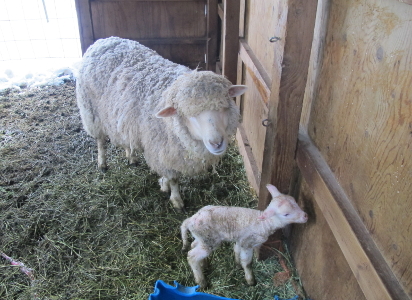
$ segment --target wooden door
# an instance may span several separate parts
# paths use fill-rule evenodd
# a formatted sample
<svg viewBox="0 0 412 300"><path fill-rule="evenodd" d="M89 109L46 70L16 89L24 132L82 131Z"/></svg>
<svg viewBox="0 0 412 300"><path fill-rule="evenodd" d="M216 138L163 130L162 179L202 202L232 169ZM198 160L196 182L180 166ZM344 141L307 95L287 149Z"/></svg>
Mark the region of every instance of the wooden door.
<svg viewBox="0 0 412 300"><path fill-rule="evenodd" d="M217 53L217 0L170 0L166 1L146 0L131 0L127 1L121 0L76 0L76 6L78 17L82 48L83 53L97 39L115 36L135 40L151 48L167 59L194 68L199 67L203 69L215 69Z"/></svg>
<svg viewBox="0 0 412 300"><path fill-rule="evenodd" d="M249 89L239 102L243 119L242 125L238 133L239 146L245 159L245 164L250 182L259 195L259 208L264 209L270 200L266 187L268 183L274 184L282 193L289 193L301 111L306 82L316 11L317 0L282 0L278 1L266 0L252 0L244 2L244 24L240 31L242 36L239 47L238 83L246 84Z"/></svg>

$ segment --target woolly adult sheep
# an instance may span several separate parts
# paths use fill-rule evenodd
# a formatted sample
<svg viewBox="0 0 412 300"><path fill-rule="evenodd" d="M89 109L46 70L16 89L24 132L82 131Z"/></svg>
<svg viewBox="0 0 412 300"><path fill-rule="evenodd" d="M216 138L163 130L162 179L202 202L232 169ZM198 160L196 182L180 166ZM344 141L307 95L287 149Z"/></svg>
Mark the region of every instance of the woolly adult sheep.
<svg viewBox="0 0 412 300"><path fill-rule="evenodd" d="M85 131L97 140L98 150L98 167L106 171L105 142L108 137L113 144L124 148L130 163L136 163L136 152L143 152L147 163L151 169L162 176L159 181L162 191L171 191L170 199L175 209L182 210L184 206L179 192L178 179L182 174L190 176L206 171L209 167L216 164L227 148L228 138L235 133L239 120L239 110L231 98L243 94L247 87L233 85L225 78L212 72L192 70L163 58L154 51L134 41L113 37L96 41L86 52L83 58L76 84L77 101Z"/></svg>

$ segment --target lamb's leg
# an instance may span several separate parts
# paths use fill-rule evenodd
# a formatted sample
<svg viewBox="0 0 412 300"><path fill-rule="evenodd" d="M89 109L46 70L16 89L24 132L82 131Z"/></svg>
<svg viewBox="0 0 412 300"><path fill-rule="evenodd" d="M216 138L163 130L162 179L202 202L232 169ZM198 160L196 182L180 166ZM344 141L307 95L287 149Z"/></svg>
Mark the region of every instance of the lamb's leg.
<svg viewBox="0 0 412 300"><path fill-rule="evenodd" d="M253 248L245 248L241 247L240 252L240 262L244 270L245 274L245 278L249 286L250 285L255 285L256 283L252 268L253 250Z"/></svg>
<svg viewBox="0 0 412 300"><path fill-rule="evenodd" d="M195 280L195 281L201 288L205 288L207 286L207 282L204 276L203 271L203 267L205 263L205 259L210 255L211 251L206 247L204 247L200 242L197 246L188 252L188 260L189 264L191 267L194 274Z"/></svg>
<svg viewBox="0 0 412 300"><path fill-rule="evenodd" d="M107 171L106 154L106 143L105 138L97 138L98 154L98 166L103 172Z"/></svg>
<svg viewBox="0 0 412 300"><path fill-rule="evenodd" d="M174 179L170 179L172 180L169 180L170 190L171 188L171 194L170 199L173 205L178 211L183 212L184 212L184 205L180 195L178 181Z"/></svg>
<svg viewBox="0 0 412 300"><path fill-rule="evenodd" d="M236 264L239 269L242 269L242 267L240 259L240 254L241 248L239 244L237 243L236 242L234 246L235 260Z"/></svg>

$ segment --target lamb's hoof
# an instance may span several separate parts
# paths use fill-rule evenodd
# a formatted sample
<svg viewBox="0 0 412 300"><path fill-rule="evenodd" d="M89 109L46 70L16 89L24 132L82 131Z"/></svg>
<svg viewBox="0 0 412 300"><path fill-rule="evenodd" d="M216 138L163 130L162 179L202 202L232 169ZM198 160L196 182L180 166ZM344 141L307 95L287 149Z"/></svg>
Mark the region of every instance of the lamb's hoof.
<svg viewBox="0 0 412 300"><path fill-rule="evenodd" d="M103 165L105 166L100 166L99 168L101 172L106 173L108 169L107 165Z"/></svg>
<svg viewBox="0 0 412 300"><path fill-rule="evenodd" d="M133 168L138 167L139 163L138 165L138 162L129 162L129 166L131 167L135 167Z"/></svg>
<svg viewBox="0 0 412 300"><path fill-rule="evenodd" d="M247 283L249 286L255 286L257 283L255 279L253 278L252 280L248 280Z"/></svg>
<svg viewBox="0 0 412 300"><path fill-rule="evenodd" d="M199 288L204 289L206 289L208 286L208 284L206 280L203 280L198 283L199 287Z"/></svg>

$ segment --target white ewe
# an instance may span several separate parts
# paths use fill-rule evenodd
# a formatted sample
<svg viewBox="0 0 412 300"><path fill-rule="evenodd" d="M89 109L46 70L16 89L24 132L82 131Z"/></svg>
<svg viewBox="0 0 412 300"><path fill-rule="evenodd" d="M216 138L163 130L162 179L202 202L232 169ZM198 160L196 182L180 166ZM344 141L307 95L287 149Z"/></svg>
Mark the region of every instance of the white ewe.
<svg viewBox="0 0 412 300"><path fill-rule="evenodd" d="M182 210L184 206L179 192L178 179L181 175L194 175L205 171L211 166L217 163L226 150L229 137L234 135L239 121L239 110L231 98L242 94L246 91L246 86L233 86L226 78L209 71L199 72L174 63L161 57L154 51L134 41L112 37L96 41L85 53L76 83L77 101L85 130L93 137L97 139L98 151L98 165L103 171L107 168L105 150L105 143L107 136L112 143L124 148L130 163L136 163L136 152L143 152L149 167L163 177L159 181L163 191L171 191L170 199L175 208Z"/></svg>
<svg viewBox="0 0 412 300"><path fill-rule="evenodd" d="M208 285L202 271L203 266L205 259L225 241L235 242L234 248L236 263L244 268L246 281L250 286L256 283L251 266L253 255L253 250L257 251L260 247L268 238L272 234L278 229L292 223L305 223L307 220L307 214L300 209L293 197L286 195L280 193L275 186L268 184L267 187L273 198L267 208L263 211L239 207L211 206L202 207L196 214L182 222L181 231L183 243L183 250L189 249L188 236L188 231L190 231L194 239L191 245L191 249L188 253L188 261L193 271L196 283L203 287Z"/></svg>

